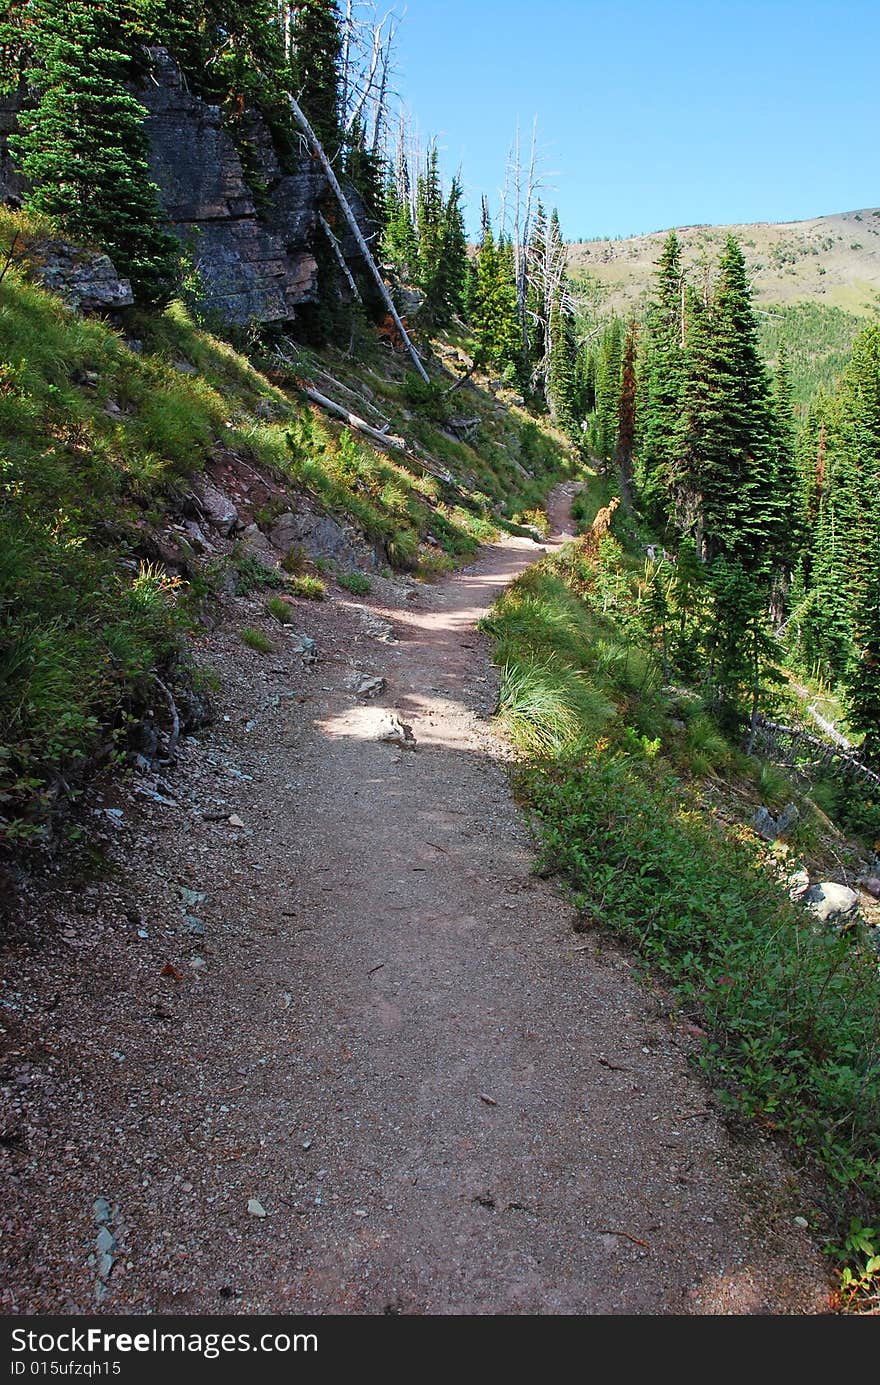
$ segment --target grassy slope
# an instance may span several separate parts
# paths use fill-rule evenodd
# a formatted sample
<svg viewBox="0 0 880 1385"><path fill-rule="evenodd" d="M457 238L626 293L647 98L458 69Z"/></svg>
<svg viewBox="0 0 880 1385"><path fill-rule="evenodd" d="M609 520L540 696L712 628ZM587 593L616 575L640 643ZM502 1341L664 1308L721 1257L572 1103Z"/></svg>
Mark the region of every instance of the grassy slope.
<svg viewBox="0 0 880 1385"><path fill-rule="evenodd" d="M390 423L459 481L454 488L370 445L304 402L287 371L263 373L227 344L197 329L178 305L160 317L132 324L138 350L104 323L77 319L54 297L28 281L26 266L10 269L0 287L0 583L0 841L41 834L55 804L93 763L124 748L126 729L157 696L155 679L178 676L185 630L198 604L222 585L223 574L171 531L192 479L220 452L269 480L273 504L259 519L267 523L305 494L312 504L355 523L395 566L428 574L470 556L507 516L534 505L569 461L555 436L474 386L459 392L454 406L481 420L473 445L457 442L441 428L448 411L441 389L415 390L402 365L373 345L370 365L303 359L301 375L322 367L365 380ZM30 232L18 217L0 215L0 263L15 232ZM156 557L167 554L170 539L173 576ZM280 572L278 583L299 580Z"/></svg>
<svg viewBox="0 0 880 1385"><path fill-rule="evenodd" d="M820 387L830 388L845 364L855 338L869 315L880 309L880 209L867 210L796 223L682 228L678 233L684 248L684 264L693 283L702 284L713 272L726 236L731 232L741 240L752 276L763 352L772 367L782 343L788 348L795 401L804 406ZM588 288L588 299L600 313L641 313L650 295L656 263L667 231L624 239L574 243L569 248L569 266Z"/></svg>
<svg viewBox="0 0 880 1385"><path fill-rule="evenodd" d="M755 274L753 280L757 305L813 301L861 315L871 311L880 290L880 209L868 209L793 223L767 223L679 228L686 267L698 278L703 263L716 261L728 233L739 237ZM569 266L573 272L586 271L607 291L607 305L622 314L638 304L650 287L653 270L668 231L623 239L579 242L569 246Z"/></svg>
<svg viewBox="0 0 880 1385"><path fill-rule="evenodd" d="M581 926L609 929L635 948L651 971L672 986L678 1015L705 1034L699 1059L724 1108L781 1134L799 1157L823 1174L827 1195L817 1223L845 1241L850 1218L876 1226L880 1205L880 1071L877 1064L880 994L876 954L855 935L819 928L789 900L781 878L802 858L812 867L823 860L822 815L773 768L748 761L727 743L694 695L664 685L658 654L636 599L645 566L609 542L598 561L575 544L526 573L503 595L487 622L502 670L499 717L526 761L518 786L535 813L546 871L564 878L580 911ZM787 863L746 827L759 801L776 809L793 796L803 812ZM852 1244L846 1250L863 1270L867 1256ZM843 845L833 828L832 861Z"/></svg>

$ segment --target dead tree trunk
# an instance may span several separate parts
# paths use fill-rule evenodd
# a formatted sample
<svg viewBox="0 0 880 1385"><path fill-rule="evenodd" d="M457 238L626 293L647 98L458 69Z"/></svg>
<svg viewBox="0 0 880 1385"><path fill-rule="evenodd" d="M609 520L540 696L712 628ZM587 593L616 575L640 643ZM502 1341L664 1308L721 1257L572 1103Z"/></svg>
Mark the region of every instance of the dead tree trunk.
<svg viewBox="0 0 880 1385"><path fill-rule="evenodd" d="M342 272L345 277L354 296L358 301L362 301L357 285L345 259L338 239L323 214L319 212L318 219L327 237Z"/></svg>
<svg viewBox="0 0 880 1385"><path fill-rule="evenodd" d="M375 282L384 303L408 351L418 373L426 384L430 384L430 379L416 349L410 339L402 322L385 283L327 156L297 100L291 95L288 99L295 118L306 137L313 152L321 164L342 211L351 229L366 264Z"/></svg>

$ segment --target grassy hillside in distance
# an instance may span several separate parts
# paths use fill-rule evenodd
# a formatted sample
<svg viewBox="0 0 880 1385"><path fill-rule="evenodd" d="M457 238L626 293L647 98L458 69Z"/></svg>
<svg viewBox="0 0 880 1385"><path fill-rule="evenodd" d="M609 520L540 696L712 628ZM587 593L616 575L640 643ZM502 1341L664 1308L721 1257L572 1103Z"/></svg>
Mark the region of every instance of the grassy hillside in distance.
<svg viewBox="0 0 880 1385"><path fill-rule="evenodd" d="M696 282L703 268L710 273L729 233L739 238L753 272L756 306L813 301L861 315L870 314L880 303L880 209L874 208L788 223L760 223L724 226L697 226L676 228L683 246L685 267ZM588 276L597 285L605 308L622 314L639 307L650 288L654 267L667 232L660 231L647 235L570 243L568 250L569 271L576 277Z"/></svg>

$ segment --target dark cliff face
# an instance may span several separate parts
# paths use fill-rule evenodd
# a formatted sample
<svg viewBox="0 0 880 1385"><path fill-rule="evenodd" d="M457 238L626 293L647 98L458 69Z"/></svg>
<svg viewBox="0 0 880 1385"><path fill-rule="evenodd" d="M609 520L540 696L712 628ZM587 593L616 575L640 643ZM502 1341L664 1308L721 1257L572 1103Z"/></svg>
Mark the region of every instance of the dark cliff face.
<svg viewBox="0 0 880 1385"><path fill-rule="evenodd" d="M136 94L148 112L146 128L150 144L150 166L172 229L189 249L202 281L205 308L230 324L295 322L298 308L318 301L319 283L316 247L323 233L318 220L319 210L333 223L341 220L323 171L304 146L296 173L285 173L278 162L268 128L257 112L249 115L248 142L264 194L258 209L233 140L222 126L219 110L189 93L178 66L164 49L153 49L151 77ZM23 185L8 155L7 136L15 130L18 100L6 97L0 105L0 200L15 205L20 199ZM353 237L339 233L343 251L355 274L363 267ZM367 235L368 230L360 201L352 192L352 206Z"/></svg>

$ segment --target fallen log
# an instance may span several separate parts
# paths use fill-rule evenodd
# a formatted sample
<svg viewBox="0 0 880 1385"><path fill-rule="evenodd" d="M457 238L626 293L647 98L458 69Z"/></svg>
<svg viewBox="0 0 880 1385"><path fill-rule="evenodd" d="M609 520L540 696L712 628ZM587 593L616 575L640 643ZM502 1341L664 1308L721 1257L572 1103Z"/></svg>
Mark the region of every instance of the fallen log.
<svg viewBox="0 0 880 1385"><path fill-rule="evenodd" d="M450 472L427 461L414 452L401 437L381 431L344 407L311 387L301 383L299 387L306 398L335 416L340 418L351 428L367 437L379 446L388 448L404 455L407 461L426 473L433 476L460 494L460 488Z"/></svg>

